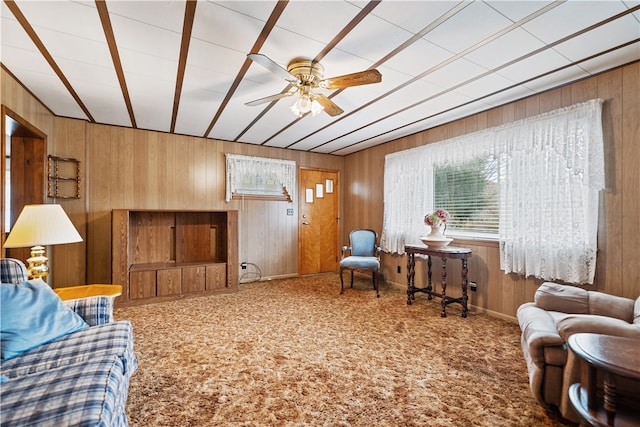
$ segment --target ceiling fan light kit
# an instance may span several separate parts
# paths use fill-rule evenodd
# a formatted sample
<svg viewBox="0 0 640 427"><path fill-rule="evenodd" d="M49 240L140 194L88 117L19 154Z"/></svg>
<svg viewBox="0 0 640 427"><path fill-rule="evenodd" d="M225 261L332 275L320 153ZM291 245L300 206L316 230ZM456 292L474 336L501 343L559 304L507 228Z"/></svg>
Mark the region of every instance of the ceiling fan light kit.
<svg viewBox="0 0 640 427"><path fill-rule="evenodd" d="M299 99L290 107L291 112L298 117L302 117L304 114L309 113L313 116L315 116L325 109L317 100L311 98L307 95L301 95Z"/></svg>
<svg viewBox="0 0 640 427"><path fill-rule="evenodd" d="M244 105L253 106L276 101L282 98L297 94L299 99L289 108L295 116L301 117L310 112L313 117L323 111L332 116L341 115L344 111L326 96L315 91L319 89L340 89L353 86L377 83L382 80L381 74L375 69L324 79L324 67L319 63L310 59L300 57L291 60L285 69L263 54L247 54L248 58L283 78L297 88L293 91L285 92L248 102Z"/></svg>

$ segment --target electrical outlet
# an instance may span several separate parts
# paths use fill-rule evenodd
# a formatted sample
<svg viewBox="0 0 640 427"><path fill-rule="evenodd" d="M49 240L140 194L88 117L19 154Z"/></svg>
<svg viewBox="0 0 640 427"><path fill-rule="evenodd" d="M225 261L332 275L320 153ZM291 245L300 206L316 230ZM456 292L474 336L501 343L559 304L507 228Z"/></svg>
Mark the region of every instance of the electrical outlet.
<svg viewBox="0 0 640 427"><path fill-rule="evenodd" d="M478 291L477 290L477 282L473 281L470 281L469 284L470 290L474 292Z"/></svg>
<svg viewBox="0 0 640 427"><path fill-rule="evenodd" d="M243 270L247 268L247 262L242 262L241 265L241 269L243 269Z"/></svg>

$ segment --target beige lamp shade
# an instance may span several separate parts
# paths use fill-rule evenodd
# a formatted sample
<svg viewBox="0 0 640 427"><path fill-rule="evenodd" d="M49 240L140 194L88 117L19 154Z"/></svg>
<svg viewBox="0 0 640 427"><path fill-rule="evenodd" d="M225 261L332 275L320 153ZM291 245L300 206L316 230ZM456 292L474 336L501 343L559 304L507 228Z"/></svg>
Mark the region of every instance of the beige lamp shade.
<svg viewBox="0 0 640 427"><path fill-rule="evenodd" d="M26 205L14 225L4 245L7 248L13 248L51 245L81 242L82 239L71 221L61 206L57 204L41 204L37 205Z"/></svg>

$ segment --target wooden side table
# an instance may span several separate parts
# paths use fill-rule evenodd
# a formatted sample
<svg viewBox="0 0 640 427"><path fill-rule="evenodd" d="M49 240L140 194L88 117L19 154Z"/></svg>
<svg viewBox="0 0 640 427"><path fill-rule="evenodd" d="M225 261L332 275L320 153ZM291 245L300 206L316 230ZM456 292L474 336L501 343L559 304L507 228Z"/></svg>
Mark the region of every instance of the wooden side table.
<svg viewBox="0 0 640 427"><path fill-rule="evenodd" d="M122 285L104 284L90 284L88 285L83 285L59 288L53 288L54 292L63 300L69 300L94 296L107 296L115 298L121 295L122 291Z"/></svg>
<svg viewBox="0 0 640 427"><path fill-rule="evenodd" d="M405 251L407 254L407 304L411 305L413 300L415 300L415 293L422 292L428 294L428 299L431 299L435 296L441 298L441 307L442 305L441 317L446 317L446 306L451 303L459 303L462 307L462 317L466 319L468 310L467 305L468 298L467 291L468 284L467 277L467 258L472 255L472 249L452 246L448 246L443 248L430 248L424 245L405 245ZM455 259L460 259L462 263L462 295L458 298L451 297L446 295L447 279L446 267L448 258ZM417 288L415 285L415 254L427 255L428 273L428 283L426 288ZM435 292L432 285L432 263L431 258L433 255L442 259L441 279L442 293Z"/></svg>
<svg viewBox="0 0 640 427"><path fill-rule="evenodd" d="M584 362L581 377L581 383L572 384L569 389L569 398L572 405L585 424L591 426L640 426L640 389L634 391L632 396L623 396L627 399L631 399L631 408L628 404L622 407L619 403L620 399L616 387L616 376L627 378L640 381L640 340L606 335L587 333L578 333L569 337L568 342L569 348ZM604 398L599 399L597 387L597 371L604 373Z"/></svg>

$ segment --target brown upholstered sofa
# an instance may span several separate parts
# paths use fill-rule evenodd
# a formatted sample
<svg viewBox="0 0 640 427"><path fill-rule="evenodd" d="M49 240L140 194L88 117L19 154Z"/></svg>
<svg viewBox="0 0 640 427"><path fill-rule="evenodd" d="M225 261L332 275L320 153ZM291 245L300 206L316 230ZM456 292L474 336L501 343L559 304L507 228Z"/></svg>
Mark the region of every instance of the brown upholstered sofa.
<svg viewBox="0 0 640 427"><path fill-rule="evenodd" d="M536 401L547 408L555 407L568 420L576 422L580 420L571 406L568 397L568 390L570 385L580 380L580 369L575 355L567 349L566 343L569 335L585 332L636 338L640 346L640 296L634 300L593 291L588 291L577 287L545 282L536 291L535 302L523 304L517 311L518 322L522 331L521 343L528 370L530 387ZM625 384L636 392L640 384Z"/></svg>

